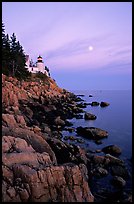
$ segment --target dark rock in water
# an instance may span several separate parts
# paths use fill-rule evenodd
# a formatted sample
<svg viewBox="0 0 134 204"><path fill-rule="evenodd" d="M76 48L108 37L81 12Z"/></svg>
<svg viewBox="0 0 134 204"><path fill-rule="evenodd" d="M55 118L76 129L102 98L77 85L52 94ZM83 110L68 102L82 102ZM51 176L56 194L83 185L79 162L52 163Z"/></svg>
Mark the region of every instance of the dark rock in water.
<svg viewBox="0 0 134 204"><path fill-rule="evenodd" d="M108 171L105 169L101 167L97 167L94 172L95 177L99 177L97 178L103 177L108 175Z"/></svg>
<svg viewBox="0 0 134 204"><path fill-rule="evenodd" d="M128 171L125 166L115 165L114 164L111 168L111 174L117 176L119 176L125 178L129 178L130 176L129 172Z"/></svg>
<svg viewBox="0 0 134 204"><path fill-rule="evenodd" d="M106 160L109 160L110 164L113 165L122 165L120 166L124 165L124 161L116 157L109 154L106 154L105 156Z"/></svg>
<svg viewBox="0 0 134 204"><path fill-rule="evenodd" d="M83 127L79 126L81 127L77 127L77 134L82 136L86 138L93 139L93 140L105 138L108 136L108 132L99 128L91 127Z"/></svg>
<svg viewBox="0 0 134 204"><path fill-rule="evenodd" d="M114 176L111 182L111 183L117 187L124 187L126 184L126 182L122 177L118 176Z"/></svg>
<svg viewBox="0 0 134 204"><path fill-rule="evenodd" d="M73 123L69 122L71 121L66 120L65 123L65 125L71 127L69 126L73 126Z"/></svg>
<svg viewBox="0 0 134 204"><path fill-rule="evenodd" d="M72 140L73 141L77 139L73 136L66 136L65 135L64 140Z"/></svg>
<svg viewBox="0 0 134 204"><path fill-rule="evenodd" d="M101 107L105 107L111 105L109 103L105 102L101 102L100 105Z"/></svg>
<svg viewBox="0 0 134 204"><path fill-rule="evenodd" d="M66 127L63 129L71 133L75 131L75 128L71 127Z"/></svg>
<svg viewBox="0 0 134 204"><path fill-rule="evenodd" d="M96 153L101 153L102 152L99 148L98 150L97 148Z"/></svg>
<svg viewBox="0 0 134 204"><path fill-rule="evenodd" d="M98 106L99 104L100 103L95 101L91 103L91 106Z"/></svg>
<svg viewBox="0 0 134 204"><path fill-rule="evenodd" d="M93 163L99 165L97 164L101 165L99 164L103 165L101 164L108 166L110 165L110 167L113 166L123 166L124 164L125 163L121 160L115 157L110 155L111 154L108 154L104 156L100 155L94 155L92 159L92 161Z"/></svg>
<svg viewBox="0 0 134 204"><path fill-rule="evenodd" d="M74 118L79 119L83 119L83 115L78 114L74 116L76 117Z"/></svg>
<svg viewBox="0 0 134 204"><path fill-rule="evenodd" d="M84 97L86 95L80 94L76 96Z"/></svg>
<svg viewBox="0 0 134 204"><path fill-rule="evenodd" d="M82 143L86 142L84 140L80 138L76 138L77 142Z"/></svg>
<svg viewBox="0 0 134 204"><path fill-rule="evenodd" d="M88 105L92 105L90 104L92 103L88 102L83 103L87 106Z"/></svg>
<svg viewBox="0 0 134 204"><path fill-rule="evenodd" d="M87 104L86 106L86 103L81 103L77 104L77 107L82 108L86 108Z"/></svg>
<svg viewBox="0 0 134 204"><path fill-rule="evenodd" d="M99 145L103 143L102 142L101 140L96 140L95 143Z"/></svg>
<svg viewBox="0 0 134 204"><path fill-rule="evenodd" d="M92 161L93 163L99 165L97 164L101 165L99 164L103 164L107 161L106 160L104 156L95 155L92 157Z"/></svg>
<svg viewBox="0 0 134 204"><path fill-rule="evenodd" d="M97 118L94 114L88 113L86 112L84 116L85 120L95 120Z"/></svg>
<svg viewBox="0 0 134 204"><path fill-rule="evenodd" d="M73 136L68 136L68 139L73 141L77 139Z"/></svg>
<svg viewBox="0 0 134 204"><path fill-rule="evenodd" d="M79 97L78 97L73 100L76 102L85 101Z"/></svg>
<svg viewBox="0 0 134 204"><path fill-rule="evenodd" d="M113 156L117 156L121 154L122 150L121 152L121 148L116 145L111 145L104 147L102 150L103 152L107 154L107 153L113 155Z"/></svg>
<svg viewBox="0 0 134 204"><path fill-rule="evenodd" d="M93 97L90 93L89 97Z"/></svg>

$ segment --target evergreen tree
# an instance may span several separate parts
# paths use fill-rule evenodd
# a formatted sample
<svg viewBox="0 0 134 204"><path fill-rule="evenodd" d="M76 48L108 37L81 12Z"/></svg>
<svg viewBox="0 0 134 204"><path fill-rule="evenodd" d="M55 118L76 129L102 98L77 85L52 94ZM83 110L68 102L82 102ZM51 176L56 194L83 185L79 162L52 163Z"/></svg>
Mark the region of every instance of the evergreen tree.
<svg viewBox="0 0 134 204"><path fill-rule="evenodd" d="M4 44L5 34L5 27L3 23L2 24L2 46Z"/></svg>
<svg viewBox="0 0 134 204"><path fill-rule="evenodd" d="M8 33L6 36L5 33L5 27L3 23L2 24L2 73L8 75L9 75L9 71L10 59L10 51L11 53L10 46L10 42Z"/></svg>
<svg viewBox="0 0 134 204"><path fill-rule="evenodd" d="M5 27L3 23L2 24L2 69L5 65Z"/></svg>
<svg viewBox="0 0 134 204"><path fill-rule="evenodd" d="M26 63L25 65L26 61L26 58L24 53L23 48L20 44L19 40L17 43L16 50L17 54L16 63L16 69L15 76L18 78L22 78L23 75L23 79L25 79L29 76L31 75L27 68L26 67Z"/></svg>
<svg viewBox="0 0 134 204"><path fill-rule="evenodd" d="M24 52L22 46L21 46L19 41L16 41L16 37L14 33L13 33L11 37L11 52L12 64L11 62L12 66L12 75L18 78L19 79L25 79L31 75L30 73L25 66L26 60Z"/></svg>
<svg viewBox="0 0 134 204"><path fill-rule="evenodd" d="M17 43L15 33L13 33L11 37L11 75L14 76L15 76L17 67L17 61L16 63L17 59Z"/></svg>
<svg viewBox="0 0 134 204"><path fill-rule="evenodd" d="M31 76L30 72L29 72L25 66L26 66L26 58L24 52L23 47L21 46L19 41L17 41L15 33L12 34L11 39L10 41L9 36L10 35L5 35L5 27L3 23L2 24L2 73L6 75L16 77L19 79L26 79L30 76Z"/></svg>

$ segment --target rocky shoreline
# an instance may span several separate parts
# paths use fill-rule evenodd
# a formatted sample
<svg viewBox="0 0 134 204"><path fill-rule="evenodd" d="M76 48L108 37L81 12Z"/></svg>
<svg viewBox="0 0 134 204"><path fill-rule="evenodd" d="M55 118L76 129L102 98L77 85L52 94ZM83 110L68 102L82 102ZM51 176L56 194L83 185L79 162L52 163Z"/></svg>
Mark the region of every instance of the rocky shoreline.
<svg viewBox="0 0 134 204"><path fill-rule="evenodd" d="M80 127L74 129L68 119L76 118L78 119L82 117L81 113L84 113L84 120L95 120L97 116L84 112L83 108L87 105L95 105L95 103L89 104L84 103L80 97L58 87L55 81L48 77L45 81L38 80L26 82L24 81L20 82L14 78L2 75L2 174L2 201L5 202L101 202L106 201L110 198L120 202L132 202L131 192L125 192L124 190L127 180L131 176L125 165L124 161L120 159L121 149L115 145L105 147L101 151L104 155L99 155L95 153L88 152L77 144L69 144L64 140L75 140L75 137L67 137L63 139L62 131L66 130L70 132L74 131L83 137L83 139L76 138L78 143L84 142L84 138L88 138L93 140L99 144L103 138L108 137L108 132L97 127ZM114 191L103 191L101 188L99 192L92 191L92 184L94 179L99 179L111 175L111 181ZM107 106L110 104L102 102L100 106ZM93 185L93 189L97 188Z"/></svg>

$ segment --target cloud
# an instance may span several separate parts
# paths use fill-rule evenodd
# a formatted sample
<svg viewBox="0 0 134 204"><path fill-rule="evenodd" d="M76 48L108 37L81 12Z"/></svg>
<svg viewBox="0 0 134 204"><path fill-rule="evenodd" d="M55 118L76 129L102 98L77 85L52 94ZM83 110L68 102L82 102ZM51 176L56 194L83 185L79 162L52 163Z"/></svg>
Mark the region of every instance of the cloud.
<svg viewBox="0 0 134 204"><path fill-rule="evenodd" d="M93 38L84 39L80 40L82 39L73 40L69 42L64 44L56 49L48 51L47 54L47 59L50 59L60 57L66 57L74 55L84 54L85 52L85 54L89 52L88 47L91 45L96 48L98 49L99 45L100 46L107 41L110 40L111 35L109 34L105 34L104 36L100 35L102 36L97 36Z"/></svg>
<svg viewBox="0 0 134 204"><path fill-rule="evenodd" d="M115 47L113 51L109 51L109 55L112 56L124 56L129 55L131 58L132 54L132 47L128 46L124 47L121 49L122 48L115 49Z"/></svg>
<svg viewBox="0 0 134 204"><path fill-rule="evenodd" d="M129 60L124 62L125 61L118 60L120 61L115 61L111 63L108 63L107 65L100 67L97 71L96 69L97 73L102 73L104 75L123 75L130 74L131 76L132 72L132 62L130 61Z"/></svg>
<svg viewBox="0 0 134 204"><path fill-rule="evenodd" d="M124 46L121 48L119 44L117 44L115 40L110 40L112 39L116 39L116 35L115 37L111 32L111 34L107 33L107 34L86 39L79 40L79 39L71 41L70 42L65 44L54 50L47 52L46 59L46 63L48 63L52 69L56 69L56 70L60 69L81 70L102 70L102 66L105 70L105 67L107 67L107 70L115 70L114 67L118 67L120 63L124 68L125 64L131 64L131 49L129 45L128 46ZM90 53L88 49L89 45L91 45L95 48Z"/></svg>

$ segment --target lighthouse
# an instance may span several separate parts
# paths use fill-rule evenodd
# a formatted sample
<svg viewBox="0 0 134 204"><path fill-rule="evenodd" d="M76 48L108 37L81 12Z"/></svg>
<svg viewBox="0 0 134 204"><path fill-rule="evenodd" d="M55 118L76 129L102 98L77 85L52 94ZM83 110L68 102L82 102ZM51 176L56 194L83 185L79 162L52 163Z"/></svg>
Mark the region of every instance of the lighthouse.
<svg viewBox="0 0 134 204"><path fill-rule="evenodd" d="M39 54L39 57L37 59L36 65L38 69L38 71L42 72L43 74L45 71L44 67L45 69L44 63L41 56Z"/></svg>
<svg viewBox="0 0 134 204"><path fill-rule="evenodd" d="M33 64L30 64L30 60L29 55L26 55L26 68L27 68L29 72L33 73L37 73L40 72L47 75L49 78L50 75L49 70L47 70L44 64L42 57L39 55L39 57L37 59L36 65L32 63Z"/></svg>

